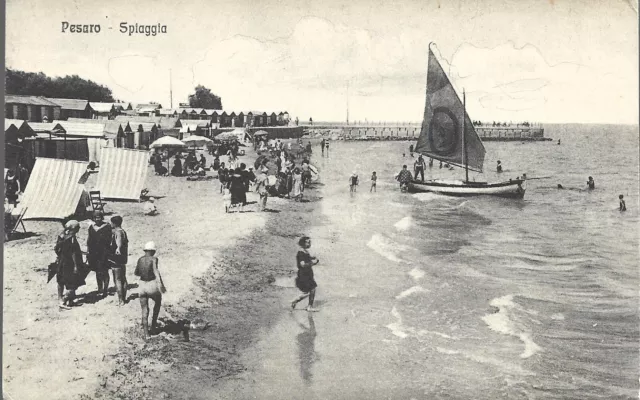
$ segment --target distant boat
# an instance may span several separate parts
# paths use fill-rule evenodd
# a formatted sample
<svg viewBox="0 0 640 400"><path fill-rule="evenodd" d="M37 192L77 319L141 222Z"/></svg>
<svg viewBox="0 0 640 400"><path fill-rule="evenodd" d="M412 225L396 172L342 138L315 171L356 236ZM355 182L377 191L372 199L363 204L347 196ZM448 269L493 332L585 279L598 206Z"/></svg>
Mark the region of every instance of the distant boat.
<svg viewBox="0 0 640 400"><path fill-rule="evenodd" d="M440 64L429 46L426 101L424 116L421 131L414 151L434 159L453 165L465 168L465 180L445 180L411 181L408 186L410 192L432 192L452 196L468 196L487 195L514 198L524 198L526 184L524 179L514 179L507 181L491 183L483 182L471 182L468 178L468 169L481 173L484 161L485 149L466 111L464 91L461 101Z"/></svg>

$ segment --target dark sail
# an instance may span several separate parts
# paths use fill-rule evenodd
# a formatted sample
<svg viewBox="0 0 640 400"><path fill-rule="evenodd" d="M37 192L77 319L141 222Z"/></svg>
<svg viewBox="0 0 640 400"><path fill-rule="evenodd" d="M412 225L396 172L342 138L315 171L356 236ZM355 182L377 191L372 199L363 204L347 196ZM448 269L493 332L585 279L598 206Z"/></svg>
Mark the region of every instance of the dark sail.
<svg viewBox="0 0 640 400"><path fill-rule="evenodd" d="M469 169L482 173L485 151L481 140L478 136L470 119L466 113L462 103L441 66L431 50L429 49L426 102L421 132L416 145L415 151L429 157L463 167L465 166L463 155L463 139L462 130L464 125L466 145L466 161Z"/></svg>

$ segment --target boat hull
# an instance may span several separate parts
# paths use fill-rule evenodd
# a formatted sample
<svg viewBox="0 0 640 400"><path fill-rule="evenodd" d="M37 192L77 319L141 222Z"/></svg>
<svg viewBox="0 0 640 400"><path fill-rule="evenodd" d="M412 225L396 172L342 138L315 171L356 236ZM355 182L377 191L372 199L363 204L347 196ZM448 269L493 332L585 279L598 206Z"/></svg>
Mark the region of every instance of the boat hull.
<svg viewBox="0 0 640 400"><path fill-rule="evenodd" d="M428 192L451 196L465 197L470 196L480 196L485 195L519 199L523 198L526 190L525 181L521 180L513 180L509 181L494 183L485 183L454 181L413 181L408 184L409 191L415 193L424 192Z"/></svg>

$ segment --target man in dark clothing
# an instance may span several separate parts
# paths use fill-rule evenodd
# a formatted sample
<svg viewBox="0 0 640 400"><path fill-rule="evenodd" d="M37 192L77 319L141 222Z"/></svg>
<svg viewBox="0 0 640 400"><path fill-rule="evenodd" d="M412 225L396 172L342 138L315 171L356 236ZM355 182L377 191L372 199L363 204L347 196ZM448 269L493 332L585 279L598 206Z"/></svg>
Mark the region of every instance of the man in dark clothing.
<svg viewBox="0 0 640 400"><path fill-rule="evenodd" d="M277 168L277 172L280 173L282 169L282 162L281 157L277 156L275 161Z"/></svg>
<svg viewBox="0 0 640 400"><path fill-rule="evenodd" d="M400 185L402 191L406 191L408 187L408 183L411 182L412 178L411 172L407 170L407 165L403 165L403 168L398 175L396 179L399 181Z"/></svg>

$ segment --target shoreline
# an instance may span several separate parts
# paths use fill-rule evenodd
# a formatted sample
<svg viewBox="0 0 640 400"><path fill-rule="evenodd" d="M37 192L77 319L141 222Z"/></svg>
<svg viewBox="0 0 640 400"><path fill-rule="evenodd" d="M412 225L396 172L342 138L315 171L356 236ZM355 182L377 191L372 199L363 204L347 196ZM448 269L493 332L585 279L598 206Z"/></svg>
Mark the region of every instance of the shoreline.
<svg viewBox="0 0 640 400"><path fill-rule="evenodd" d="M296 250L295 235L305 233L308 211L315 208L315 203L295 203L289 200L270 198L268 205L272 213L251 212L257 207L255 193L248 192L248 205L243 213L225 214L217 180L191 181L181 178L155 176L150 165L146 184L161 214L154 217L143 216L141 203L108 202L105 208L109 215L121 215L130 241L127 273L129 303L118 308L112 281L109 297L102 299L97 296L94 274L90 273L84 285L77 292L80 306L69 310L58 310L55 282L46 283L47 265L55 260L54 243L63 226L55 221L25 221L29 236L5 243L6 264L4 269L3 394L8 398L86 399L91 398L162 398L147 395L151 380L170 381L166 375L176 370L175 381L187 382L183 391L238 371L243 367L237 362L239 351L255 337L252 332L264 326L280 312L274 301L275 287L269 284L274 275L294 271L293 253L282 250L289 247ZM133 275L133 265L141 253L142 244L153 239L158 247L159 265L168 290L163 299L160 317L169 323L182 319L206 319L211 325L206 331L191 331L191 342L182 342L182 337L161 333L146 344L142 339L139 301L135 297L138 280ZM158 384L156 393L167 398L183 398L173 387ZM192 354L208 355L207 366L192 368ZM77 239L85 250L88 221L84 219ZM247 147L247 155L239 158L251 166L256 156L251 148ZM269 258L273 259L270 272L258 263ZM190 369L196 375L185 380L185 370ZM93 174L87 183L88 190L96 182ZM246 320L251 321L250 328L240 323ZM306 195L316 196L312 189ZM291 212L301 207L303 212Z"/></svg>
<svg viewBox="0 0 640 400"><path fill-rule="evenodd" d="M276 277L295 274L294 256L297 249L297 238L308 233L314 221L320 198L314 187L305 190L305 202L300 203L278 198L269 198L267 217L264 225L256 227L229 246L220 249L214 254L206 271L194 279L190 291L173 305L166 308L169 313L202 325L210 324L207 329L189 331L190 341L186 342L180 334L175 337L162 334L145 343L134 339L138 336L139 322L125 334L126 338L115 357L117 367L107 383L95 391L92 398L191 398L211 398L225 378L235 376L248 368L241 361L242 355L259 337L261 332L276 322L288 307L280 302L282 288L274 285ZM247 214L237 214L242 218Z"/></svg>

